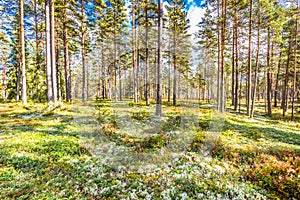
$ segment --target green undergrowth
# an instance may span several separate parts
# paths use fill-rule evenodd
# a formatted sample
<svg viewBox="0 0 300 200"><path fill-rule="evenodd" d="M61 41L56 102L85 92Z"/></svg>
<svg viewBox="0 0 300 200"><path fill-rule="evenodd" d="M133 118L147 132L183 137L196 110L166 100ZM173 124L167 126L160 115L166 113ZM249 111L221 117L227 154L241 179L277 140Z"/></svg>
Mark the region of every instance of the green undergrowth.
<svg viewBox="0 0 300 200"><path fill-rule="evenodd" d="M215 113L209 104L194 102L188 104L181 102L175 107L163 102L164 115L159 119L154 115L155 105L145 106L143 102L138 105L126 102L117 103L99 98L94 102L52 105L48 107L43 104L30 104L24 107L17 103L0 103L0 199L300 199L300 146L299 142L300 128L299 122L294 122L260 116L250 119L237 113L230 112L223 118ZM143 159L141 166L136 164Z"/></svg>

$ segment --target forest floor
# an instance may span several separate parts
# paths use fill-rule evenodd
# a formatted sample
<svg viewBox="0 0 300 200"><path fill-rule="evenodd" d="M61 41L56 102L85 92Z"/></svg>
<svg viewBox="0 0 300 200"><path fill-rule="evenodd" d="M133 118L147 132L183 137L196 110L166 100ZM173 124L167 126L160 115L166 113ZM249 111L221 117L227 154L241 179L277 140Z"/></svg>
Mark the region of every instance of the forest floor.
<svg viewBox="0 0 300 200"><path fill-rule="evenodd" d="M0 199L300 199L300 121L292 122L288 118L282 119L278 110L274 110L274 118L265 117L263 107L259 107L253 120L228 108L225 116L214 111L214 106L206 103L188 102L181 101L178 106L163 105L164 115L160 118L154 116L155 106L145 107L143 103L135 104L129 101L119 102L104 101L98 100L85 103L61 104L48 109L45 104L31 104L24 107L18 103L0 103ZM299 110L296 117L300 116Z"/></svg>

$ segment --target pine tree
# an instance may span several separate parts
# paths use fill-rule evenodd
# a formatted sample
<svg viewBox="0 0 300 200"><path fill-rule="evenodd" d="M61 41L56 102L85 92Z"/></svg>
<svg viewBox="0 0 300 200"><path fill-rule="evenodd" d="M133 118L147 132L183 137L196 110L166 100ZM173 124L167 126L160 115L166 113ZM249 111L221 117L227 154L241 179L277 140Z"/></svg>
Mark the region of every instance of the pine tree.
<svg viewBox="0 0 300 200"><path fill-rule="evenodd" d="M156 106L156 114L157 116L161 116L162 114L162 41L163 17L163 13L162 0L158 0L158 43L157 41L158 47L158 55L157 57L158 61L157 70L157 89Z"/></svg>
<svg viewBox="0 0 300 200"><path fill-rule="evenodd" d="M167 16L169 20L169 23L168 28L170 32L172 38L171 45L172 50L173 72L173 105L176 105L177 101L177 85L178 71L180 70L178 65L178 61L180 58L180 54L183 49L184 49L182 45L186 45L185 40L187 36L188 38L187 31L188 27L189 29L189 20L187 20L187 13L185 10L185 3L181 0L170 0L169 2L168 0L167 12L168 10Z"/></svg>

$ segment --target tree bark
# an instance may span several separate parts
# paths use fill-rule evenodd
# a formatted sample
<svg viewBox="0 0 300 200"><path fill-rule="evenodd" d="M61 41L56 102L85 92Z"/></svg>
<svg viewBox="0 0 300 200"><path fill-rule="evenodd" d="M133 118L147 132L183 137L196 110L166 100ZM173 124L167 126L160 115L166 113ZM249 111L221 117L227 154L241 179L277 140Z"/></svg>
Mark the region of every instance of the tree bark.
<svg viewBox="0 0 300 200"><path fill-rule="evenodd" d="M82 67L83 71L82 86L82 102L86 102L87 100L87 67L85 63L85 28L84 24L85 24L84 20L85 10L84 0L81 0L81 13L82 17L81 26L81 36L82 58Z"/></svg>
<svg viewBox="0 0 300 200"><path fill-rule="evenodd" d="M171 36L169 31L169 38L168 53L168 102L170 102L171 98Z"/></svg>
<svg viewBox="0 0 300 200"><path fill-rule="evenodd" d="M225 54L224 56L225 50L225 45L226 27L226 0L222 0L222 22L221 39L221 65L220 82L220 112L223 113L225 112L225 99L224 95L225 95L224 81L225 59Z"/></svg>
<svg viewBox="0 0 300 200"><path fill-rule="evenodd" d="M138 101L138 93L137 86L138 82L137 69L137 61L136 56L137 58L136 51L136 22L135 17L136 11L136 0L132 0L132 60L133 68L134 86L134 102L137 103Z"/></svg>
<svg viewBox="0 0 300 200"><path fill-rule="evenodd" d="M235 101L234 110L237 111L239 98L239 75L238 58L239 58L238 55L238 14L237 9L235 6L234 15L234 23L235 41L235 73L236 77L235 79L236 83L235 90Z"/></svg>
<svg viewBox="0 0 300 200"><path fill-rule="evenodd" d="M250 116L250 107L251 89L251 84L252 72L251 55L251 51L252 27L252 0L250 0L250 4L249 25L248 42L248 55L247 78L247 91L246 98L247 104L246 102L247 108L247 115Z"/></svg>
<svg viewBox="0 0 300 200"><path fill-rule="evenodd" d="M298 31L298 17L299 7L299 3L297 0L296 20L295 21L295 36L294 53L294 67L293 82L292 99L292 113L291 120L294 120L294 112L296 93L296 89L297 73L297 46L298 39L297 41Z"/></svg>
<svg viewBox="0 0 300 200"><path fill-rule="evenodd" d="M122 101L123 99L122 94L123 96L122 91L122 75L121 71L122 73L121 67L120 48L120 44L118 47L118 59L119 57L118 62L118 66L120 67L118 67L119 83L119 100Z"/></svg>
<svg viewBox="0 0 300 200"><path fill-rule="evenodd" d="M27 93L26 76L25 58L25 46L24 29L24 1L22 0L20 0L20 33L21 51L21 57L22 75L22 104L25 105L27 104Z"/></svg>
<svg viewBox="0 0 300 200"><path fill-rule="evenodd" d="M102 40L101 45L101 57L102 73L102 99L105 99L106 95L106 84L105 75L104 56L104 43Z"/></svg>
<svg viewBox="0 0 300 200"><path fill-rule="evenodd" d="M176 103L177 97L177 70L176 55L173 55L173 66L174 64L173 69L173 105L175 106L177 102Z"/></svg>
<svg viewBox="0 0 300 200"><path fill-rule="evenodd" d="M267 76L267 112L268 116L271 116L272 114L272 82L272 75L270 63L270 56L271 52L270 44L271 36L270 27L268 27L267 44L267 71L268 69Z"/></svg>
<svg viewBox="0 0 300 200"><path fill-rule="evenodd" d="M156 114L157 116L161 116L162 114L162 37L163 19L163 7L162 0L158 0L158 54L157 77L157 89L156 108Z"/></svg>
<svg viewBox="0 0 300 200"><path fill-rule="evenodd" d="M231 88L231 101L232 99L231 105L234 106L235 104L235 36L234 29L233 27L232 38L232 74L231 81L232 79Z"/></svg>
<svg viewBox="0 0 300 200"><path fill-rule="evenodd" d="M56 68L55 43L55 25L54 8L54 0L50 0L50 37L51 61L51 73L52 83L53 101L54 103L57 102L57 75Z"/></svg>
<svg viewBox="0 0 300 200"><path fill-rule="evenodd" d="M146 47L145 64L145 77L146 81L145 79L146 85L145 84L146 88L145 93L146 105L149 106L150 104L149 98L150 100L149 91L149 77L148 73L149 69L148 70L149 62L149 55L148 38L149 33L148 26L148 22L149 24L148 19L149 21L148 16L148 3L146 3L145 10L146 29L146 33L145 37L146 42L145 49Z"/></svg>
<svg viewBox="0 0 300 200"><path fill-rule="evenodd" d="M52 71L51 62L52 64L51 57L51 43L50 26L51 28L50 19L50 0L46 0L45 2L46 20L46 69L47 87L47 99L48 103L52 103L54 100L53 94L52 79Z"/></svg>
<svg viewBox="0 0 300 200"><path fill-rule="evenodd" d="M251 107L250 118L253 118L254 114L255 100L257 86L258 76L258 67L260 47L260 15L260 7L258 4L258 9L257 7L258 13L257 32L257 48L256 57L255 66L254 83L252 97L252 102ZM259 2L258 3L259 5Z"/></svg>
<svg viewBox="0 0 300 200"><path fill-rule="evenodd" d="M114 73L114 93L115 101L116 103L118 99L117 98L117 68L116 63L117 65L117 50L116 35L116 31L117 27L116 24L116 17L114 12L114 33L113 37L114 41L113 40L114 52L114 57L113 61Z"/></svg>
<svg viewBox="0 0 300 200"><path fill-rule="evenodd" d="M18 46L18 63L16 71L17 80L16 87L16 101L18 102L20 99L20 94L21 78L21 35L19 31Z"/></svg>
<svg viewBox="0 0 300 200"><path fill-rule="evenodd" d="M220 43L220 21L219 23L220 15L220 0L217 0L217 13L218 18L217 25L217 52L218 50L217 57L218 61L217 62L217 110L220 111L221 99L221 90L220 75L221 71L220 60Z"/></svg>
<svg viewBox="0 0 300 200"><path fill-rule="evenodd" d="M2 75L2 97L5 101L7 99L6 80L6 62L5 58L4 51L2 51L2 68L3 66Z"/></svg>
<svg viewBox="0 0 300 200"><path fill-rule="evenodd" d="M282 52L282 46L281 44L281 48L279 56L278 65L277 73L276 78L275 92L274 95L274 107L277 107L278 105L278 100L277 102L278 97L279 85L279 77L281 69Z"/></svg>
<svg viewBox="0 0 300 200"><path fill-rule="evenodd" d="M173 31L173 105L175 106L177 102L177 66L176 49L177 44L176 41L177 37L176 36L176 25L175 23L175 27Z"/></svg>
<svg viewBox="0 0 300 200"><path fill-rule="evenodd" d="M71 80L70 71L69 54L69 49L68 47L69 43L68 38L67 21L66 2L66 0L63 0L63 37L64 55L64 75L66 91L66 102L71 102Z"/></svg>
<svg viewBox="0 0 300 200"><path fill-rule="evenodd" d="M35 40L36 44L35 55L35 61L36 67L35 71L34 78L39 84L40 76L41 65L40 58L40 52L39 47L40 41L39 37L38 22L37 5L37 0L34 0L34 14L35 32ZM36 90L38 91L40 86L38 83ZM37 95L37 100L40 100L40 94L38 97Z"/></svg>
<svg viewBox="0 0 300 200"><path fill-rule="evenodd" d="M289 45L287 55L286 69L285 74L285 78L283 91L282 102L283 116L284 118L287 110L287 106L288 102L287 103L288 97L287 99L288 93L288 83L289 75L290 59L291 43L291 39L289 39Z"/></svg>
<svg viewBox="0 0 300 200"><path fill-rule="evenodd" d="M56 63L57 79L57 95L58 101L61 101L62 99L62 94L61 79L61 68L59 59L60 59L59 57L58 48L56 48Z"/></svg>

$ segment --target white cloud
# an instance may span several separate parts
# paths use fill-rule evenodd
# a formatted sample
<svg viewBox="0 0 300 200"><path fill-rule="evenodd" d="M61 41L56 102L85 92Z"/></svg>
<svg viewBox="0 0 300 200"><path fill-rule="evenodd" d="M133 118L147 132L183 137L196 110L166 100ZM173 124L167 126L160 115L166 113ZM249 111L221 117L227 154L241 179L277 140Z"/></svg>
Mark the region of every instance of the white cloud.
<svg viewBox="0 0 300 200"><path fill-rule="evenodd" d="M205 13L205 9L203 8L201 8L195 5L192 5L188 11L187 17L190 21L190 28L188 32L190 34L191 34L195 33L198 29L197 25L200 21L202 17L203 17Z"/></svg>

